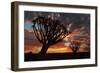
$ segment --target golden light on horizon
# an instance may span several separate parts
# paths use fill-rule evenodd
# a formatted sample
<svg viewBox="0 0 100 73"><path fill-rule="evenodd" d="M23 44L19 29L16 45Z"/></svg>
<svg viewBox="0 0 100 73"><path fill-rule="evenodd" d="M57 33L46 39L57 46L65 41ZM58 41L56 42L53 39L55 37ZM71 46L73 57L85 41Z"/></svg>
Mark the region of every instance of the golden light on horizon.
<svg viewBox="0 0 100 73"><path fill-rule="evenodd" d="M47 51L47 53L63 53L72 52L72 50L71 49L67 47L68 48L49 48Z"/></svg>
<svg viewBox="0 0 100 73"><path fill-rule="evenodd" d="M50 47L52 48L48 48L47 53L65 53L72 52L72 51L69 47L59 48L54 48ZM30 50L26 50L25 53L27 53L31 52L35 54L37 54L41 51L41 47L35 47Z"/></svg>

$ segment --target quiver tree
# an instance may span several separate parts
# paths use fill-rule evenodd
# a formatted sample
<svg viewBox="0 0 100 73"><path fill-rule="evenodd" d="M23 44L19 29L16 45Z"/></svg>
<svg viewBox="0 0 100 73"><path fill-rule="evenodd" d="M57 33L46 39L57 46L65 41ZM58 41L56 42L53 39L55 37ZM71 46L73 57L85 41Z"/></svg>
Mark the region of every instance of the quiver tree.
<svg viewBox="0 0 100 73"><path fill-rule="evenodd" d="M80 43L76 42L71 42L70 46L69 46L72 50L74 54L76 54L80 47Z"/></svg>
<svg viewBox="0 0 100 73"><path fill-rule="evenodd" d="M35 35L39 42L43 45L41 50L40 53L41 55L45 55L47 51L48 47L50 47L50 46L55 44L59 42L67 36L65 35L69 35L66 33L68 33L66 29L63 24L60 24L62 23L58 20L53 19L49 18L47 18L39 16L40 17L38 17L32 21L33 23L33 27L32 25L34 34Z"/></svg>

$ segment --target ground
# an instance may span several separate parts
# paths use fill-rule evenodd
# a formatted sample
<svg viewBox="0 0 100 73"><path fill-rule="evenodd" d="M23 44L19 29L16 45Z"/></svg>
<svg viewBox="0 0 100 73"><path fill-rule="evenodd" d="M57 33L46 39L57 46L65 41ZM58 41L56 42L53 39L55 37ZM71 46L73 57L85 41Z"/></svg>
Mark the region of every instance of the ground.
<svg viewBox="0 0 100 73"><path fill-rule="evenodd" d="M50 60L58 60L71 59L83 59L90 58L90 53L88 52L74 53L51 53L47 54L44 56L42 56L38 54L34 54L31 52L27 53L25 53L24 57L24 61L37 61Z"/></svg>

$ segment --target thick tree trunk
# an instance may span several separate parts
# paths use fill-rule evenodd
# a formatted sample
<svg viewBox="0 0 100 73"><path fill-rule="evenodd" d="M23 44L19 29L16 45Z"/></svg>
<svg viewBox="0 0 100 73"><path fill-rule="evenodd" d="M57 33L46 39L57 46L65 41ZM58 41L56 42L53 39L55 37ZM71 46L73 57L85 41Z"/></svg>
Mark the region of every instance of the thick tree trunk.
<svg viewBox="0 0 100 73"><path fill-rule="evenodd" d="M47 45L43 45L41 50L39 54L42 56L45 56L49 46Z"/></svg>
<svg viewBox="0 0 100 73"><path fill-rule="evenodd" d="M73 50L73 53L76 54L77 52L77 50Z"/></svg>
<svg viewBox="0 0 100 73"><path fill-rule="evenodd" d="M76 54L79 48L77 47L73 49L73 53Z"/></svg>

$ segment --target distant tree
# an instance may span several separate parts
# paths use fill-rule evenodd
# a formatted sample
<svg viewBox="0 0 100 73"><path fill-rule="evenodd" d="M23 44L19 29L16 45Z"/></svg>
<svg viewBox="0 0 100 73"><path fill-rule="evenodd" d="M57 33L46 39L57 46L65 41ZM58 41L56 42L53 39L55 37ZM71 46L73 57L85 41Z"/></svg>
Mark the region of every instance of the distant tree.
<svg viewBox="0 0 100 73"><path fill-rule="evenodd" d="M58 20L44 17L40 16L37 17L37 18L32 21L33 22L33 26L31 27L33 27L33 31L36 37L41 44L43 44L42 48L40 52L41 55L45 55L48 49L49 46L50 48L50 46L55 44L63 40L68 34L67 35L68 32L64 26L65 25L61 24L62 23Z"/></svg>
<svg viewBox="0 0 100 73"><path fill-rule="evenodd" d="M69 46L72 50L74 54L76 54L80 47L80 43L76 42L71 42L70 46Z"/></svg>

